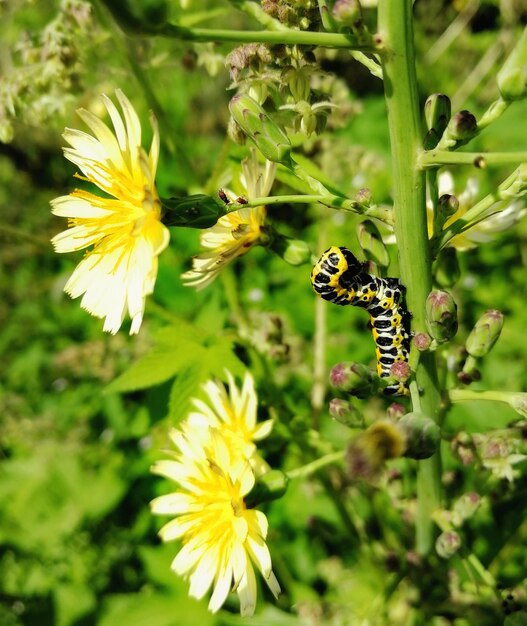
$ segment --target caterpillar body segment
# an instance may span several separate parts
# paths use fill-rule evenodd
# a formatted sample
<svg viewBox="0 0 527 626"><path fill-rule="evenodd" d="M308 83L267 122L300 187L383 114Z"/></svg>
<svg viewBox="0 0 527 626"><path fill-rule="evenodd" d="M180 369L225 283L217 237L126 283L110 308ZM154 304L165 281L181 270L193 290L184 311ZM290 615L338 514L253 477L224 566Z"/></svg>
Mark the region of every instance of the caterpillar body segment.
<svg viewBox="0 0 527 626"><path fill-rule="evenodd" d="M385 378L390 376L390 368L397 361L408 361L410 342L410 316L404 301L405 287L395 278L381 278L367 273L365 264L359 262L347 248L333 246L323 253L311 271L311 279L314 290L324 299L339 305L352 305L366 309L370 316L369 324L376 347L377 372L380 377ZM408 389L404 383L396 382L384 388L383 393L388 396L401 395L408 395Z"/></svg>

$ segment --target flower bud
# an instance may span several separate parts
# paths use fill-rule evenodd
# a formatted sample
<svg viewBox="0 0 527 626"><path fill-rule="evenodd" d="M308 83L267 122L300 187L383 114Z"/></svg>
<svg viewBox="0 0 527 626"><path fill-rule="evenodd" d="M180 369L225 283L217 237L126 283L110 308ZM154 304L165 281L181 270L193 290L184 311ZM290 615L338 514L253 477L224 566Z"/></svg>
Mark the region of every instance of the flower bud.
<svg viewBox="0 0 527 626"><path fill-rule="evenodd" d="M291 146L288 137L280 127L275 123L258 103L246 94L237 94L230 100L229 109L232 116L236 122L261 152L269 161L290 164L291 158Z"/></svg>
<svg viewBox="0 0 527 626"><path fill-rule="evenodd" d="M302 265L311 261L311 252L309 246L305 241L291 238L281 234L267 226L270 244L267 246L287 263L294 266Z"/></svg>
<svg viewBox="0 0 527 626"><path fill-rule="evenodd" d="M372 193L370 189L366 188L362 188L355 194L355 201L363 208L369 208L371 204L372 198Z"/></svg>
<svg viewBox="0 0 527 626"><path fill-rule="evenodd" d="M434 454L438 447L440 442L440 431L439 427L435 421L417 412L411 412L403 416L397 423L406 438L406 448L404 456L416 459L425 459L430 457Z"/></svg>
<svg viewBox="0 0 527 626"><path fill-rule="evenodd" d="M445 134L446 139L457 142L461 145L467 142L478 134L477 120L473 114L466 110L462 110L454 115L449 122Z"/></svg>
<svg viewBox="0 0 527 626"><path fill-rule="evenodd" d="M460 268L457 256L457 250L453 247L446 247L440 251L434 266L434 274L435 282L441 287L451 287L459 280L460 274Z"/></svg>
<svg viewBox="0 0 527 626"><path fill-rule="evenodd" d="M451 113L451 103L449 98L444 94L431 94L426 101L424 109L426 123L428 130L424 143L425 149L429 150L435 148L446 128L450 119Z"/></svg>
<svg viewBox="0 0 527 626"><path fill-rule="evenodd" d="M405 383L410 377L412 372L409 363L405 361L397 361L391 365L390 370L390 377L394 379L398 382Z"/></svg>
<svg viewBox="0 0 527 626"><path fill-rule="evenodd" d="M263 502L274 500L283 496L287 490L288 482L288 476L279 470L271 470L258 478L252 490L244 499L247 506L251 508Z"/></svg>
<svg viewBox="0 0 527 626"><path fill-rule="evenodd" d="M507 101L520 99L527 95L527 29L524 29L522 34L511 53L498 73L497 78L498 85L502 98Z"/></svg>
<svg viewBox="0 0 527 626"><path fill-rule="evenodd" d="M364 420L361 414L359 414L357 410L350 401L338 398L333 398L329 404L329 414L337 421L351 428L364 427Z"/></svg>
<svg viewBox="0 0 527 626"><path fill-rule="evenodd" d="M466 520L473 516L481 504L481 498L476 492L469 492L464 494L454 503L453 510L454 517L456 517L459 523L455 524L459 526Z"/></svg>
<svg viewBox="0 0 527 626"><path fill-rule="evenodd" d="M378 266L385 267L389 266L389 256L379 231L375 224L371 220L366 220L357 224L357 233L359 244L366 254L366 256L372 259Z"/></svg>
<svg viewBox="0 0 527 626"><path fill-rule="evenodd" d="M205 229L203 228L209 228L215 224L219 218L225 215L225 206L212 197L202 194L198 194L179 198L171 198L167 199L161 198L161 203L164 211L162 221L167 226L175 226Z"/></svg>
<svg viewBox="0 0 527 626"><path fill-rule="evenodd" d="M369 397L375 392L377 385L379 379L375 373L365 365L354 362L343 362L334 366L330 373L330 384L337 390L361 398Z"/></svg>
<svg viewBox="0 0 527 626"><path fill-rule="evenodd" d="M458 326L457 319L457 307L453 298L448 292L435 290L428 295L426 302L426 321L428 330L432 338L439 343L443 343L449 340L456 334Z"/></svg>
<svg viewBox="0 0 527 626"><path fill-rule="evenodd" d="M461 546L461 540L459 534L453 531L444 531L438 537L435 546L437 554L444 559L449 559L454 556Z"/></svg>
<svg viewBox="0 0 527 626"><path fill-rule="evenodd" d="M369 426L367 430L360 434L349 444L346 456L348 474L351 479L372 481L376 480L386 461L401 456L404 451L404 436L396 424L389 420L378 420Z"/></svg>
<svg viewBox="0 0 527 626"><path fill-rule="evenodd" d="M523 163L504 181L498 186L497 195L501 200L509 200L523 197L527 191L527 164Z"/></svg>
<svg viewBox="0 0 527 626"><path fill-rule="evenodd" d="M387 409L387 417L393 421L397 421L406 414L406 408L402 404L396 403L392 403Z"/></svg>
<svg viewBox="0 0 527 626"><path fill-rule="evenodd" d="M476 358L480 358L486 355L494 345L499 337L504 324L504 316L499 310L489 310L484 313L477 322L467 338L465 346L469 355Z"/></svg>
<svg viewBox="0 0 527 626"><path fill-rule="evenodd" d="M336 0L333 6L332 13L333 17L337 23L346 26L353 26L357 21L362 19L361 7L358 0Z"/></svg>
<svg viewBox="0 0 527 626"><path fill-rule="evenodd" d="M454 215L458 211L459 207L459 202L455 195L448 194L444 194L439 197L437 210L442 225L450 217Z"/></svg>
<svg viewBox="0 0 527 626"><path fill-rule="evenodd" d="M421 332L416 334L413 338L412 342L415 347L420 351L425 351L429 349L431 345L431 337L427 333Z"/></svg>

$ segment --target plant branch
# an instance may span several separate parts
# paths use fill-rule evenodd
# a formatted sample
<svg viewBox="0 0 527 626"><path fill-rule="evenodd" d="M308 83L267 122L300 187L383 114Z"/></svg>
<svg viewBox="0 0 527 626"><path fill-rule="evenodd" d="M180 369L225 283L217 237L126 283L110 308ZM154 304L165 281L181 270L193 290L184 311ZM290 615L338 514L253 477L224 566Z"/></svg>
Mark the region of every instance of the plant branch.
<svg viewBox="0 0 527 626"><path fill-rule="evenodd" d="M439 167L443 165L464 164L473 166L482 169L488 166L510 164L517 164L527 162L527 152L522 151L518 152L493 152L489 153L467 152L450 152L452 151L433 149L435 150L423 151L420 153L418 161L419 167L423 169Z"/></svg>

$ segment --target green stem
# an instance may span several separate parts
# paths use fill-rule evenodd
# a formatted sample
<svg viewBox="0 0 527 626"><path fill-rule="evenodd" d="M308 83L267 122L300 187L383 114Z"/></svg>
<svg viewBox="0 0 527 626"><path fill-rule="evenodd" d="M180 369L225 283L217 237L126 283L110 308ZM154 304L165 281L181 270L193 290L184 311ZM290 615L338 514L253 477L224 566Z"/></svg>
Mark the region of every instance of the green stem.
<svg viewBox="0 0 527 626"><path fill-rule="evenodd" d="M288 45L302 45L333 48L344 48L371 52L375 50L372 40L364 41L364 37L360 40L356 35L327 32L318 32L294 30L290 29L275 31L266 30L260 31L193 28L187 28L173 23L151 24L133 14L124 0L102 0L124 31L144 36L159 36L187 41L202 42L261 43Z"/></svg>
<svg viewBox="0 0 527 626"><path fill-rule="evenodd" d="M513 398L518 396L523 392L515 392L494 390L480 391L476 391L468 389L452 389L448 391L448 397L452 403L457 403L469 401L489 401L500 402L510 404Z"/></svg>
<svg viewBox="0 0 527 626"><path fill-rule="evenodd" d="M325 455L305 465L286 472L287 477L290 479L305 478L317 472L321 469L329 465L341 462L343 460L346 450L342 450L340 451Z"/></svg>
<svg viewBox="0 0 527 626"><path fill-rule="evenodd" d="M472 165L480 169L493 165L516 164L527 162L527 152L498 152L488 153L466 152L452 152L445 150L435 150L425 151L420 153L418 161L420 167L424 169L429 168L436 168L443 165L462 164Z"/></svg>
<svg viewBox="0 0 527 626"><path fill-rule="evenodd" d="M227 213L240 210L246 207L254 207L264 205L268 206L278 204L310 204L319 203L338 210L352 211L361 215L376 218L388 224L393 224L392 208L382 205L372 205L366 208L356 201L334 195L311 195L297 194L295 195L283 195L254 198L243 203L231 203L226 208Z"/></svg>
<svg viewBox="0 0 527 626"><path fill-rule="evenodd" d="M384 45L381 57L382 62L392 155L395 216L395 230L399 254L401 278L407 289L407 302L412 315L412 331L425 333L425 300L432 288L431 265L427 231L424 174L418 166L418 155L421 150L422 134L415 64L412 16L412 0L379 0L378 29ZM438 451L433 457L419 462L417 482L416 546L419 553L424 554L429 552L433 545L434 529L431 517L433 511L440 506L441 494L441 459ZM438 387L435 359L433 353L423 352L416 373L417 384L422 391L421 405L424 414L439 419L440 393Z"/></svg>

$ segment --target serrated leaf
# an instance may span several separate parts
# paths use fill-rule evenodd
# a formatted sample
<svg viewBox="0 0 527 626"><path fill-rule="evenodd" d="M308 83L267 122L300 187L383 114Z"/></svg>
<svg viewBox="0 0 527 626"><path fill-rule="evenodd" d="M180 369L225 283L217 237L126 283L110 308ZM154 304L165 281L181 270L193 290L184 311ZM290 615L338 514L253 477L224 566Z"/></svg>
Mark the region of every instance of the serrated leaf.
<svg viewBox="0 0 527 626"><path fill-rule="evenodd" d="M155 349L143 357L109 385L105 388L107 392L123 392L144 389L165 382L174 376L191 362L202 356L205 349L198 343L191 338L180 338L176 346L169 349L165 346Z"/></svg>
<svg viewBox="0 0 527 626"><path fill-rule="evenodd" d="M187 416L191 409L191 400L198 395L202 384L209 378L209 371L199 363L194 363L179 373L171 389L169 403L169 416L173 425L176 425Z"/></svg>
<svg viewBox="0 0 527 626"><path fill-rule="evenodd" d="M245 373L246 367L233 351L233 346L232 341L224 337L218 337L207 351L207 364L211 376L219 378L224 381L226 380L226 369L234 376L241 376Z"/></svg>

